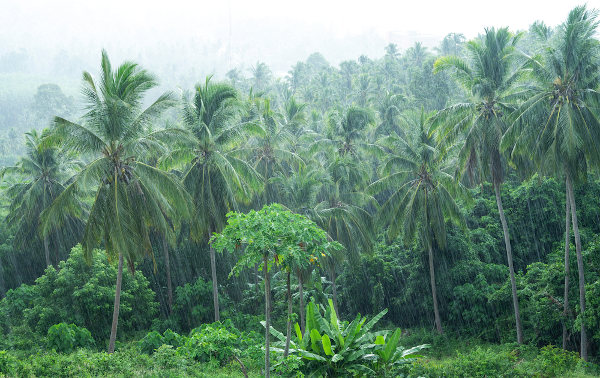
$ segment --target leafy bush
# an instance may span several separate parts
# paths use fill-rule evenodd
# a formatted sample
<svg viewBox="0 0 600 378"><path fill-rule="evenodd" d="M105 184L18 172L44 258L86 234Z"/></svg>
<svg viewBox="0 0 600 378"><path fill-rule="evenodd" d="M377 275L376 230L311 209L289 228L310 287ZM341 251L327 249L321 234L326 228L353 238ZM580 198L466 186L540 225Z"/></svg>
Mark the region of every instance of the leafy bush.
<svg viewBox="0 0 600 378"><path fill-rule="evenodd" d="M553 345L549 345L542 348L536 358L529 364L524 364L518 368L525 374L533 374L546 377L561 376L570 371L576 368L581 361L577 353L563 350Z"/></svg>
<svg viewBox="0 0 600 378"><path fill-rule="evenodd" d="M47 345L49 349L53 349L62 353L69 353L78 348L92 348L95 344L90 332L86 329L82 327L79 327L73 324L59 323L50 327L48 331Z"/></svg>
<svg viewBox="0 0 600 378"><path fill-rule="evenodd" d="M214 359L221 364L228 362L234 355L240 355L240 351L238 341L238 333L232 332L233 325L217 322L210 324L205 324L191 331L190 335L183 346L180 348L180 352L186 356L200 362L206 362Z"/></svg>
<svg viewBox="0 0 600 378"><path fill-rule="evenodd" d="M178 331L184 331L186 332L203 323L207 323L211 321L213 311L212 296L212 284L199 276L192 284L188 283L175 289L175 295L173 307L173 312L170 318L174 319L174 324L180 325Z"/></svg>
<svg viewBox="0 0 600 378"><path fill-rule="evenodd" d="M138 342L139 347L141 351L147 354L151 354L158 350L161 346L166 345L176 348L183 345L186 341L188 339L168 329L162 335L156 331L152 331L148 333L145 337Z"/></svg>
<svg viewBox="0 0 600 378"><path fill-rule="evenodd" d="M40 334L46 333L50 327L58 322L79 324L89 330L96 341L108 338L111 327L117 269L107 261L106 254L98 251L94 254L92 264L87 264L83 256L82 249L79 245L72 249L68 260L61 262L59 272L51 267L47 268L44 275L38 278L33 286L23 285L19 288L8 292L6 297L0 303L0 314L5 315L9 318L0 321L4 323L3 328L13 329L24 322L33 330ZM154 299L154 293L149 287L148 280L138 271L133 275L127 273L123 274L119 323L119 335L122 337L139 330L148 329L155 314L158 306Z"/></svg>

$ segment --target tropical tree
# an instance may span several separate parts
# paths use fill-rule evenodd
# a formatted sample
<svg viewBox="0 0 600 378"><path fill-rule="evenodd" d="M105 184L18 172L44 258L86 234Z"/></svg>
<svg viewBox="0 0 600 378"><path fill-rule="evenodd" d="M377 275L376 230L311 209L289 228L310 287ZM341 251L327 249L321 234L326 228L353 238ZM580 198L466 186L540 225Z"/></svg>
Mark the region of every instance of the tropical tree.
<svg viewBox="0 0 600 378"><path fill-rule="evenodd" d="M281 172L287 172L289 167L297 167L305 165L303 160L297 155L286 147L293 141L294 137L290 130L282 125L280 120L283 116L273 110L269 99L258 98L256 101L258 112L256 119L250 122L253 124L252 137L246 145L246 147L238 149L238 153L245 153L249 155L254 169L262 176L263 186L260 197L258 200L259 205L266 205L277 201L278 194L276 189L271 182L271 179Z"/></svg>
<svg viewBox="0 0 600 378"><path fill-rule="evenodd" d="M161 160L162 168L185 168L182 181L193 199L196 211L192 224L192 238L199 239L204 236L208 240L213 233L221 230L225 225L227 213L232 209L237 210L240 203L249 203L253 194L262 187L260 176L248 162L238 156L236 149L241 144L246 125L240 121L241 107L238 100L238 93L231 85L224 83L212 83L209 75L203 85L197 84L193 98L184 98L184 124L191 135L184 141L180 141L176 147ZM213 299L215 322L220 320L215 250L209 245L213 291Z"/></svg>
<svg viewBox="0 0 600 378"><path fill-rule="evenodd" d="M228 223L221 233L213 236L213 243L218 250L226 250L233 252L244 245L244 252L232 270L232 274L239 274L241 270L260 263L264 274L265 291L265 376L270 377L270 313L271 309L270 292L270 276L269 272L274 264L292 265L303 265L307 263L316 263L320 258L328 255L330 250L343 248L339 243L330 241L326 233L313 222L301 215L292 213L278 204L263 207L259 212L253 210L246 214L233 212L228 214Z"/></svg>
<svg viewBox="0 0 600 378"><path fill-rule="evenodd" d="M410 246L417 234L428 255L430 278L436 328L439 333L443 333L439 311L435 278L433 245L443 250L446 246L446 220L450 220L458 224L465 224L454 198L459 195L464 195L461 185L454 178L450 172L453 168L447 157L447 149L440 148L435 145L433 130L429 123L430 118L422 111L418 122L419 132L416 140L410 142L395 133L380 140L379 144L390 152L382 167L382 178L369 185L369 191L375 193L390 190L391 194L381 207L378 217L382 223L389 224L388 239L393 241L403 231L404 242Z"/></svg>
<svg viewBox="0 0 600 378"><path fill-rule="evenodd" d="M348 154L356 158L358 157L358 149L368 147L370 144L360 142L368 126L374 123L374 117L371 111L367 109L354 106L352 106L342 114L339 112L333 112L330 116L328 122L329 129L326 136L315 141L310 147L310 152L313 153L330 150L331 148L335 148L339 154L343 156Z"/></svg>
<svg viewBox="0 0 600 378"><path fill-rule="evenodd" d="M0 178L7 174L19 175L19 181L11 184L6 190L6 194L11 201L6 221L8 225L15 228L15 236L13 242L17 248L24 248L31 245L32 241L39 240L38 228L41 214L65 189L64 184L70 174L78 166L78 162L72 159L72 155L61 153L56 145L49 145L42 142L44 137L48 136L50 130L46 129L40 134L35 129L25 134L25 143L26 155L19 160L15 166L3 168L0 172ZM61 234L74 236L79 235L82 229L81 221L74 218L67 218ZM46 267L51 265L50 246L50 235L46 234L42 237ZM54 267L58 268L59 258L58 252L59 244L58 230L54 230L54 248L56 252Z"/></svg>
<svg viewBox="0 0 600 378"><path fill-rule="evenodd" d="M566 21L557 30L555 39L541 54L529 57L528 64L530 79L526 83L523 97L526 99L515 114L515 120L503 142L506 146L511 147L511 156L515 158L522 156L533 157L540 169L564 173L565 178L567 207L565 241L565 306L568 306L568 268L569 206L575 240L579 278L580 316L584 320L585 308L585 291L584 268L574 192L573 182L587 172L587 162L597 166L600 161L600 147L597 142L600 137L600 126L598 108L599 94L597 90L600 80L598 75L600 50L600 43L594 38L598 24L597 17L599 12L587 10L585 6L573 8ZM581 321L581 358L587 361L587 340L585 322ZM546 37L546 33L542 30L542 37Z"/></svg>
<svg viewBox="0 0 600 378"><path fill-rule="evenodd" d="M510 277L518 343L523 343L523 337L516 286L510 237L501 199L501 187L504 177L503 161L500 152L501 139L508 126L505 115L514 110L511 96L515 81L521 76L521 68L515 64L516 45L520 35L512 35L507 28L495 29L486 29L485 35L466 44L466 59L450 56L439 58L434 65L434 73L450 70L469 95L468 102L455 104L440 111L434 121L434 125L439 125L438 140L450 145L460 136L464 141L458 155L458 176L467 172L472 181L490 178L493 184L501 223L503 231Z"/></svg>
<svg viewBox="0 0 600 378"><path fill-rule="evenodd" d="M112 324L108 352L114 352L119 313L123 263L125 259L133 273L135 260L145 255L153 256L149 233L150 229L155 229L164 235L171 231L167 219L184 219L189 217L192 208L191 200L185 189L174 176L142 162L137 158L150 152L159 153L164 150L163 142L181 139L181 130L166 129L148 133L146 128L161 112L175 103L169 92L162 95L146 108L142 107L145 92L157 85L156 78L133 62L125 62L114 71L106 51L102 51L100 80L95 80L89 72L83 72L83 91L87 110L80 124L58 117L54 118L55 132L47 141L59 141L65 150L78 152L90 157L90 162L71 178L71 182L42 214L42 233L47 236L49 231L64 224L66 217L81 216L81 209L77 201L77 194L91 190L95 191L94 200L86 222L82 244L86 258L90 261L93 249L103 243L110 258L118 257L118 268Z"/></svg>

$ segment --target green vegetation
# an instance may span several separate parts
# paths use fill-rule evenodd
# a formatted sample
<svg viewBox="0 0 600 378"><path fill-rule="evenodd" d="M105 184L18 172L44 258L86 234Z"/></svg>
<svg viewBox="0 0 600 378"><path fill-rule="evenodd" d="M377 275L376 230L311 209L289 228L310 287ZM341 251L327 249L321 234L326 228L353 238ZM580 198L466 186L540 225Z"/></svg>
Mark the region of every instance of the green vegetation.
<svg viewBox="0 0 600 378"><path fill-rule="evenodd" d="M76 114L73 101L55 85L41 85L29 110L37 121L54 117L48 129L26 132L24 146L16 146L17 130L1 135L0 221L0 376L400 376L513 377L596 376L600 374L600 82L600 49L598 12L582 6L572 9L564 23L552 29L539 21L523 32L489 28L471 42L451 32L434 54L418 43L402 53L391 43L381 58L360 57L333 67L318 52L293 66L285 78L275 78L265 63L257 62L250 77L235 69L222 81L209 76L178 97L169 92L149 99L159 80L132 61L114 67L103 50L99 77L83 72L83 114ZM0 106L8 106L3 91Z"/></svg>

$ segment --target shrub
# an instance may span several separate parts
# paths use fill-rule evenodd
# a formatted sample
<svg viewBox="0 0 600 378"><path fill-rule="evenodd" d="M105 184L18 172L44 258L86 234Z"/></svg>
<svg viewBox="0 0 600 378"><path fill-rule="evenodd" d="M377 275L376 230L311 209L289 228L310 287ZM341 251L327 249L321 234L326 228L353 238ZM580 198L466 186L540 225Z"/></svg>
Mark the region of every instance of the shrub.
<svg viewBox="0 0 600 378"><path fill-rule="evenodd" d="M90 348L94 346L94 340L91 336L90 332L85 328L77 326L73 324L59 323L50 327L48 331L47 345L49 349L53 349L61 353L69 353L78 348Z"/></svg>
<svg viewBox="0 0 600 378"><path fill-rule="evenodd" d="M162 335L156 331L152 331L148 333L145 337L138 342L139 347L142 352L148 354L152 354L162 346L167 345L176 348L185 344L186 338L168 329Z"/></svg>
<svg viewBox="0 0 600 378"><path fill-rule="evenodd" d="M68 259L60 263L60 270L57 271L51 267L47 268L44 275L38 278L33 286L23 285L19 288L8 292L6 297L0 303L0 316L5 314L9 318L2 327L11 329L25 322L33 330L42 335L56 322L73 323L85 327L97 341L108 338L111 327L117 268L108 262L105 253L95 251L91 265L87 263L83 256L82 248L78 245L73 248ZM154 299L154 293L149 287L148 280L138 271L133 275L127 273L123 274L119 323L119 335L122 337L133 332L149 328L158 306Z"/></svg>

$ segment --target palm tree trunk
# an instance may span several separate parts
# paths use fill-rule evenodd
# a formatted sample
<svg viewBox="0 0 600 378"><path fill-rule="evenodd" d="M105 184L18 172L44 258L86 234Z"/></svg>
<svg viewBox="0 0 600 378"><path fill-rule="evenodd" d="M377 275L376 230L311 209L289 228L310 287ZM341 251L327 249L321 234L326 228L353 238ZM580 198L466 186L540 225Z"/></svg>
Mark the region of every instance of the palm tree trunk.
<svg viewBox="0 0 600 378"><path fill-rule="evenodd" d="M336 273L335 268L333 265L331 268L332 292L334 308L338 317L340 316L338 306L337 296L336 279Z"/></svg>
<svg viewBox="0 0 600 378"><path fill-rule="evenodd" d="M162 243L164 256L165 260L166 275L167 283L168 299L168 303L169 315L170 315L172 311L173 300L172 285L171 277L170 262L169 251L166 236L163 235Z"/></svg>
<svg viewBox="0 0 600 378"><path fill-rule="evenodd" d="M494 187L498 209L503 229L504 238L507 256L510 277L514 311L515 313L515 318L517 334L517 342L521 345L523 342L523 335L520 316L518 296L517 298L516 282L513 264L512 251L509 232L504 213L502 203L500 192L500 183L494 179Z"/></svg>
<svg viewBox="0 0 600 378"><path fill-rule="evenodd" d="M121 288L123 267L123 256L121 252L119 252L118 270L117 275L115 295L112 324L109 344L108 351L109 354L114 352L115 348L115 344L117 331L120 303Z"/></svg>
<svg viewBox="0 0 600 378"><path fill-rule="evenodd" d="M570 176L567 174L567 189L569 196L571 214L573 226L573 231L575 238L576 251L577 259L579 282L580 306L580 313L582 320L581 324L580 347L580 357L585 361L587 361L587 339L585 325L585 284L583 260L581 250L581 243L578 225L574 195L572 183Z"/></svg>
<svg viewBox="0 0 600 378"><path fill-rule="evenodd" d="M268 255L264 254L264 267L265 293L265 353L265 377L269 378L270 374L270 279L268 271Z"/></svg>
<svg viewBox="0 0 600 378"><path fill-rule="evenodd" d="M300 272L298 271L299 292L300 308L300 326L302 335L304 335L305 329L305 309L303 293L303 282L302 277Z"/></svg>
<svg viewBox="0 0 600 378"><path fill-rule="evenodd" d="M211 243L209 243L210 258L211 266L212 281L213 295L213 301L214 309L215 321L220 321L219 305L218 292L218 288L216 270L216 258L214 249ZM209 240L212 233L212 231L209 227Z"/></svg>
<svg viewBox="0 0 600 378"><path fill-rule="evenodd" d="M50 258L49 243L47 235L46 237L45 235L43 239L45 256L46 263L46 267L50 266L51 264Z"/></svg>
<svg viewBox="0 0 600 378"><path fill-rule="evenodd" d="M291 286L290 281L291 271L287 271L287 291L288 307L286 336L286 340L284 352L284 358L288 357L291 337L291 323L292 305L291 290Z"/></svg>
<svg viewBox="0 0 600 378"><path fill-rule="evenodd" d="M568 294L569 290L569 282L570 268L569 259L570 237L570 223L571 219L570 214L570 198L568 194L568 188L566 191L566 201L565 232L565 246L564 267L565 271L564 286L563 319L563 325L562 346L564 350L566 350L568 333L567 330L567 318L569 306L569 298Z"/></svg>
<svg viewBox="0 0 600 378"><path fill-rule="evenodd" d="M441 319L439 313L436 285L435 282L435 275L433 257L433 252L431 242L427 241L428 253L429 260L430 280L433 299L435 324L438 333L443 334L443 329L441 323Z"/></svg>

